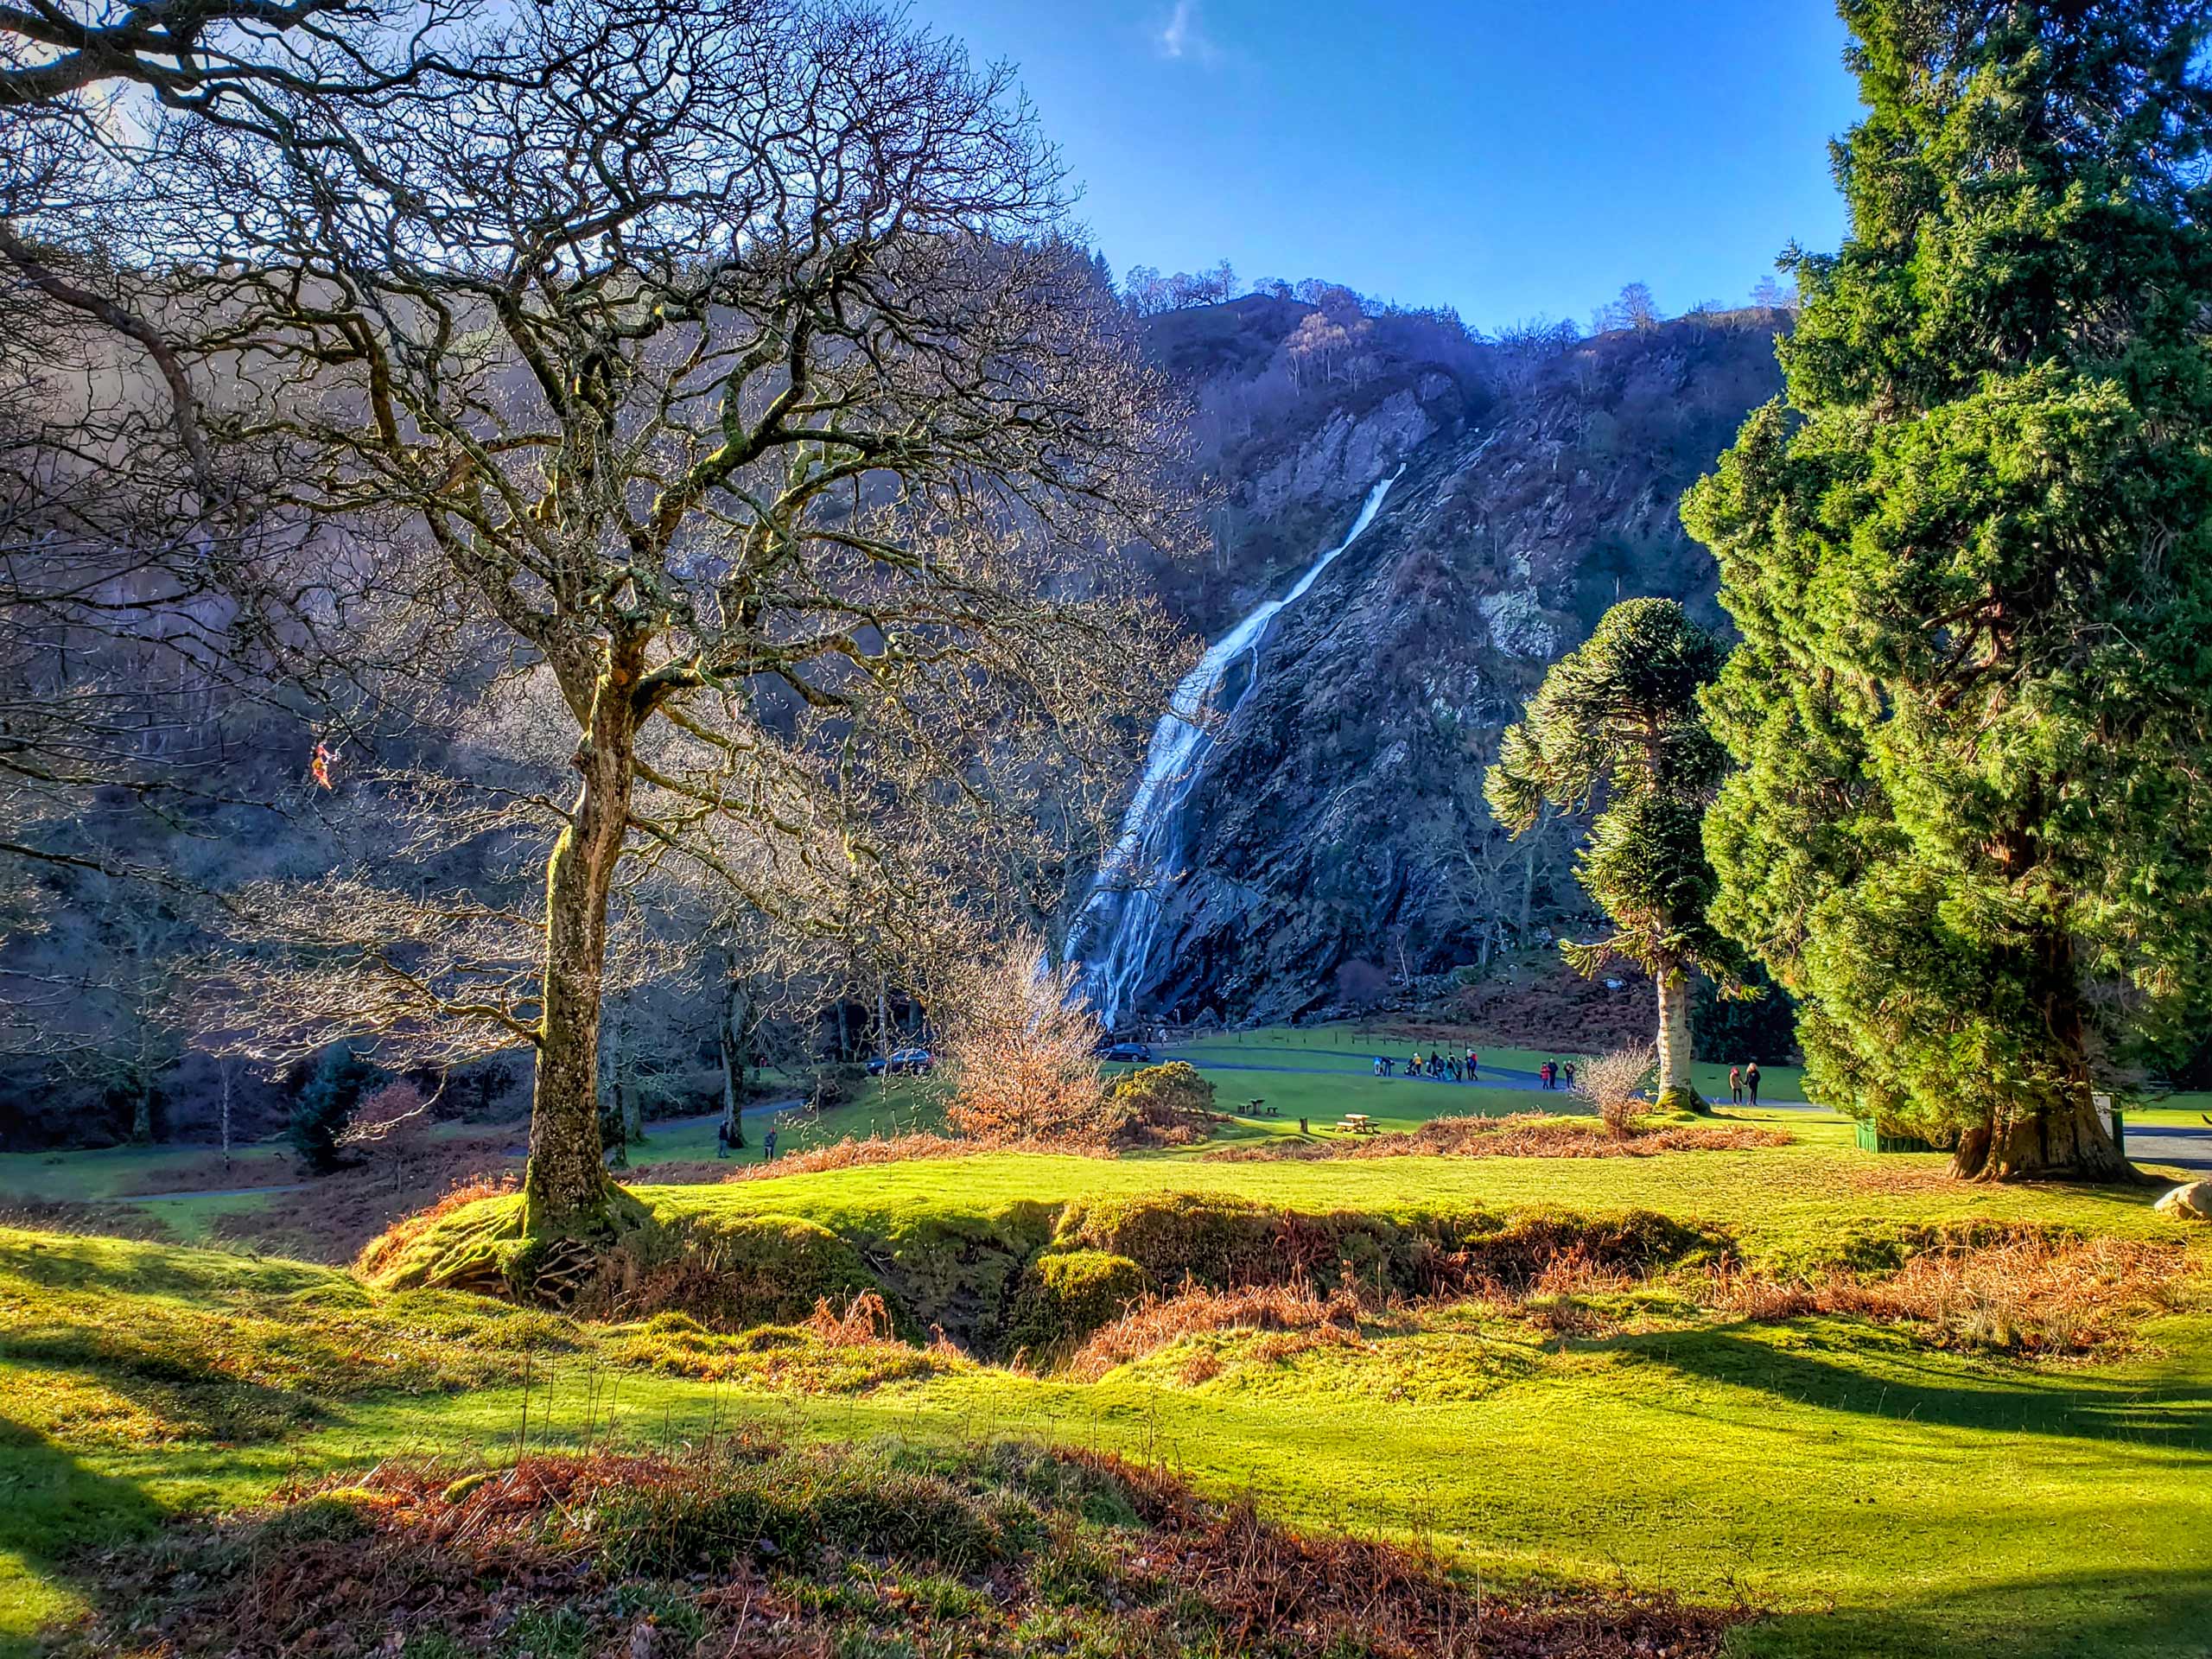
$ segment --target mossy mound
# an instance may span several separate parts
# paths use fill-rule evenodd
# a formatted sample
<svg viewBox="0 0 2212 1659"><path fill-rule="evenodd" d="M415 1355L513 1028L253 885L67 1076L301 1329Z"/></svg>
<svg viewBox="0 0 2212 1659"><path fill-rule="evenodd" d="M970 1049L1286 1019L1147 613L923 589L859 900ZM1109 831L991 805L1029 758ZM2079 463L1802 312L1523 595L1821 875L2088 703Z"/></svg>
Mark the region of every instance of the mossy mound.
<svg viewBox="0 0 2212 1659"><path fill-rule="evenodd" d="M1053 1359L1121 1316L1153 1287L1151 1277L1139 1263L1126 1256L1088 1248L1049 1252L1038 1257L1023 1279L1008 1323L1006 1341L1012 1352L1026 1351L1033 1363Z"/></svg>
<svg viewBox="0 0 2212 1659"><path fill-rule="evenodd" d="M1055 1245L1109 1253L1131 1259L1159 1287L1190 1282L1210 1288L1310 1281L1320 1284L1348 1280L1381 1290L1414 1295L1444 1294L1478 1282L1526 1283L1559 1257L1572 1251L1598 1268L1637 1273L1716 1255L1729 1247L1726 1237L1644 1209L1594 1217L1564 1210L1536 1209L1504 1215L1479 1210L1306 1212L1231 1198L1181 1192L1112 1198L1070 1206Z"/></svg>

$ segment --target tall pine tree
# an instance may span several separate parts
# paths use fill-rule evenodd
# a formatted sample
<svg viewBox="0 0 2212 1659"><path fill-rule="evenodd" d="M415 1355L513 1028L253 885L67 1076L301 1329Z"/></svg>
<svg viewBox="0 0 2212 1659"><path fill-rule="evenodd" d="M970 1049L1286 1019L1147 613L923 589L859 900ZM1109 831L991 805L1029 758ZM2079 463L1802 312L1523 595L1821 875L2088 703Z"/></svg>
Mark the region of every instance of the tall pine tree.
<svg viewBox="0 0 2212 1659"><path fill-rule="evenodd" d="M2212 87L2199 60L2209 31L2203 0L1843 0L1867 116L1834 150L1852 233L1835 256L1794 257L1804 308L1783 350L1788 397L1751 416L1719 471L1685 502L1684 521L1720 558L1726 603L1745 637L1707 702L1737 766L1706 825L1720 889L1713 915L1802 1001L1799 1033L1817 1096L1955 1143L1957 1173L1982 1178L2132 1175L2092 1109L2092 1092L2138 1042L2204 1010L2212 978Z"/></svg>

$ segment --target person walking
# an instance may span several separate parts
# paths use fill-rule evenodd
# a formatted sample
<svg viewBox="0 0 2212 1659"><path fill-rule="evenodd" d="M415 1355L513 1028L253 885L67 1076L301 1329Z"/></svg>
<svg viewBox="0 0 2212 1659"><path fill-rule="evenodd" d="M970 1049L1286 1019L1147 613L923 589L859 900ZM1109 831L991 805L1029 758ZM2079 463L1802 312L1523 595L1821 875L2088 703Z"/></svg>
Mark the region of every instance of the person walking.
<svg viewBox="0 0 2212 1659"><path fill-rule="evenodd" d="M765 1135L763 1140L764 1161L772 1161L775 1156L778 1131L771 1128Z"/></svg>
<svg viewBox="0 0 2212 1659"><path fill-rule="evenodd" d="M1728 1078L1732 1104L1740 1106L1743 1103L1744 1094L1744 1074L1741 1065L1731 1065Z"/></svg>
<svg viewBox="0 0 2212 1659"><path fill-rule="evenodd" d="M1573 1061L1565 1062L1563 1068L1564 1086L1569 1092L1574 1089L1576 1068Z"/></svg>
<svg viewBox="0 0 2212 1659"><path fill-rule="evenodd" d="M1418 1078L1421 1074L1422 1057L1417 1049L1411 1055L1408 1063L1408 1076L1412 1078Z"/></svg>
<svg viewBox="0 0 2212 1659"><path fill-rule="evenodd" d="M1541 1088L1548 1091L1553 1089L1556 1069L1556 1062L1548 1059L1540 1066L1540 1077Z"/></svg>
<svg viewBox="0 0 2212 1659"><path fill-rule="evenodd" d="M1478 1081L1478 1052L1471 1046L1466 1050L1465 1062L1466 1080L1471 1083Z"/></svg>
<svg viewBox="0 0 2212 1659"><path fill-rule="evenodd" d="M1755 1108L1758 1105L1760 1075L1756 1061L1747 1064L1745 1073L1745 1083L1749 1105Z"/></svg>

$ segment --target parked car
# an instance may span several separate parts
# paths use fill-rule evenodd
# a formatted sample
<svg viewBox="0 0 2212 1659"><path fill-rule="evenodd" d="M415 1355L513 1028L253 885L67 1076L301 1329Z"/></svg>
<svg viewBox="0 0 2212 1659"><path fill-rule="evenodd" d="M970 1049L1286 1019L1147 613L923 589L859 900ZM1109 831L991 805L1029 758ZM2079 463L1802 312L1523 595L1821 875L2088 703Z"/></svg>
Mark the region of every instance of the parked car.
<svg viewBox="0 0 2212 1659"><path fill-rule="evenodd" d="M1127 1062L1147 1065L1154 1064L1154 1055L1147 1045L1137 1042L1115 1042L1103 1046L1100 1051L1100 1057L1109 1062Z"/></svg>
<svg viewBox="0 0 2212 1659"><path fill-rule="evenodd" d="M933 1052L922 1046L894 1050L887 1057L870 1058L866 1065L869 1076L893 1075L928 1075L933 1071L937 1062Z"/></svg>

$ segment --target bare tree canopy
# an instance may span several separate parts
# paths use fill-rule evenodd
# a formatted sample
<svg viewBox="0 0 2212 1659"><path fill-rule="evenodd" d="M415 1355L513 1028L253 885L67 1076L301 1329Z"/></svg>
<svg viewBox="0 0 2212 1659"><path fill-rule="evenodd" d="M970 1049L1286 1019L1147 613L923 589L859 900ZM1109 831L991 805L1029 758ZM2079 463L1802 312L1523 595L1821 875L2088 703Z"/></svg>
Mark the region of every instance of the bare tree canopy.
<svg viewBox="0 0 2212 1659"><path fill-rule="evenodd" d="M493 810L503 834L533 818L553 836L542 923L461 895L376 895L373 871L347 870L303 904L275 886L238 908L252 982L279 995L284 961L375 986L350 1006L384 1024L456 1015L537 1053L528 1205L532 1224L563 1227L605 1208L594 1089L612 897L625 856L713 874L766 913L800 910L847 929L894 934L927 892L970 885L995 857L1033 911L1056 872L983 820L1065 844L1163 677L1165 628L1138 600L1121 550L1176 535L1154 486L1168 423L1087 255L1065 235L1061 174L1004 68L975 67L957 45L870 10L760 0L610 7L568 2L517 11L474 32L467 61L415 60L403 96L359 100L272 76L253 92L269 122L187 118L143 161L138 204L105 203L100 235L190 388L189 429L222 480L249 480L257 524L292 526L285 649L373 698L474 661L486 705L525 708L533 751L559 738L574 796L519 792ZM87 244L66 201L22 223L23 245ZM481 825L416 794L427 824Z"/></svg>

